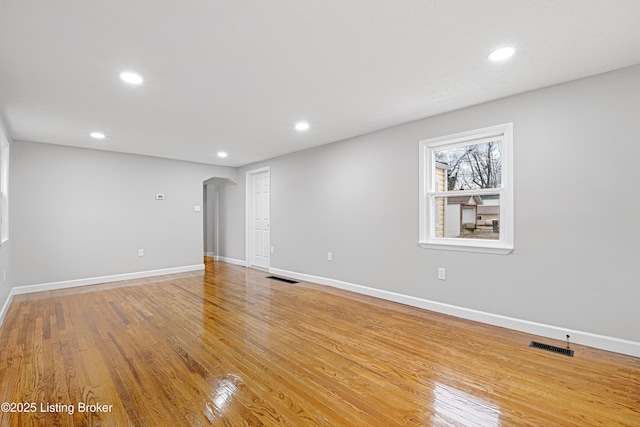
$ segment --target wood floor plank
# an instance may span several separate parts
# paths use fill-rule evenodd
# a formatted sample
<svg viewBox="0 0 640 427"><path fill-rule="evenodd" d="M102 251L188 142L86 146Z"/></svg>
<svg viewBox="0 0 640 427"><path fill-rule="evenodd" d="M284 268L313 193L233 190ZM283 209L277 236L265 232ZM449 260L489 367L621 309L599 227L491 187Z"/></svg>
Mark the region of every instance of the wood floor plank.
<svg viewBox="0 0 640 427"><path fill-rule="evenodd" d="M640 426L640 359L575 345L573 358L529 348L532 339L559 346L563 343L414 308L311 283L289 284L266 279L262 272L206 259L206 271L181 274L15 296L0 331L0 402L37 403L37 412L0 412L0 426L396 426ZM89 405L104 405L105 411L78 411Z"/></svg>

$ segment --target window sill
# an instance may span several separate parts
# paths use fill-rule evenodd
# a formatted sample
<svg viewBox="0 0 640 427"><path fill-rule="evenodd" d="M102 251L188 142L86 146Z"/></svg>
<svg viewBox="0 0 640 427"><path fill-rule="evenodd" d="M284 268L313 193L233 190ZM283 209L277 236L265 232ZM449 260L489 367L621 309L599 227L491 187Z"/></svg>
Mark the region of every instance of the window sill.
<svg viewBox="0 0 640 427"><path fill-rule="evenodd" d="M503 255L507 255L513 252L513 247L497 246L476 245L461 243L437 243L420 241L418 244L421 248L427 249L451 251L481 253Z"/></svg>

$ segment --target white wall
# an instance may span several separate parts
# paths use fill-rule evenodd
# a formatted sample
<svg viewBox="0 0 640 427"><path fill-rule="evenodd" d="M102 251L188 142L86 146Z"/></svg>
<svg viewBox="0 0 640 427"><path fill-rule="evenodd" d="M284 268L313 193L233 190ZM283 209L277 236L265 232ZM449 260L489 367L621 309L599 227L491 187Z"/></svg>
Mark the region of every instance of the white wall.
<svg viewBox="0 0 640 427"><path fill-rule="evenodd" d="M216 252L216 217L217 205L216 201L217 197L217 184L212 184L210 185L205 185L204 190L204 249L205 255L213 257L217 255Z"/></svg>
<svg viewBox="0 0 640 427"><path fill-rule="evenodd" d="M220 224L222 215L224 215L224 207L219 206L218 199L218 194L223 191L226 186L235 185L235 181L230 179L217 177L209 180L205 182L206 205L205 234L205 252L208 256L217 257L219 242L224 239L224 228ZM234 169L234 176L237 176L237 169ZM221 209L223 211L221 215Z"/></svg>
<svg viewBox="0 0 640 427"><path fill-rule="evenodd" d="M244 170L241 177L238 173L238 185L225 186L219 187L218 208L219 219L218 228L218 255L236 261L245 260L245 245L244 238L245 216L244 206L245 200L245 187Z"/></svg>
<svg viewBox="0 0 640 427"><path fill-rule="evenodd" d="M12 147L12 252L13 279L16 286L38 284L199 265L203 263L203 212L194 212L194 205L203 205L203 182L213 177L236 179L236 169L142 156L28 142L15 141ZM165 201L154 200L156 193L165 193ZM143 257L138 256L138 248L146 250Z"/></svg>
<svg viewBox="0 0 640 427"><path fill-rule="evenodd" d="M272 168L271 239L274 250L271 267L356 284L371 288L503 316L640 343L640 288L637 284L637 261L640 250L640 231L635 213L640 202L635 189L640 146L637 124L640 116L640 66L634 67L551 87L422 120L241 168L238 185L224 189L220 203L225 211L225 245L221 246L221 256L244 260L244 171L268 165ZM430 250L418 248L418 141L507 122L514 122L515 184L515 251L507 256ZM603 195L624 209L611 209L600 202ZM447 268L447 281L437 281L437 267ZM333 262L327 262L327 251L333 252Z"/></svg>

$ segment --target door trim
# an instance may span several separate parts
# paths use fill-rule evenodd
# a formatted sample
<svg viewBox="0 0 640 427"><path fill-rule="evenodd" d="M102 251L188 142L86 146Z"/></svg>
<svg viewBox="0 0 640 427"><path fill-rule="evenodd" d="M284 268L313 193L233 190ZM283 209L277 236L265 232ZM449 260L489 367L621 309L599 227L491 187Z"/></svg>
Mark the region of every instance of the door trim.
<svg viewBox="0 0 640 427"><path fill-rule="evenodd" d="M269 210L271 205L270 198L271 200L271 193L270 166L260 168L251 170L246 172L245 177L245 261L245 267L252 267L252 244L251 231L252 195L251 180L252 176L258 174L266 172L268 176L269 186ZM269 259L269 269L270 267L270 257ZM271 218L270 211L269 213L269 218ZM269 230L269 238L270 234L271 230Z"/></svg>

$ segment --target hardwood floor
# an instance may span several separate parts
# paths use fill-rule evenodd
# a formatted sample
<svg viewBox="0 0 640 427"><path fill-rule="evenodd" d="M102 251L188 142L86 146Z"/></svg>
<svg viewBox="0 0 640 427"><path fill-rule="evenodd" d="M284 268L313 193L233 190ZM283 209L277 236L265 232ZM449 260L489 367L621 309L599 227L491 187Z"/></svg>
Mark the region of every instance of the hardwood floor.
<svg viewBox="0 0 640 427"><path fill-rule="evenodd" d="M208 261L206 273L201 272L16 296L0 332L0 402L14 402L11 408L22 412L0 412L0 426L246 426L385 426L408 425L439 426L640 426L640 359L574 345L575 358L527 347L532 339L564 347L564 343L459 319L310 283L288 284L266 279L264 272Z"/></svg>

